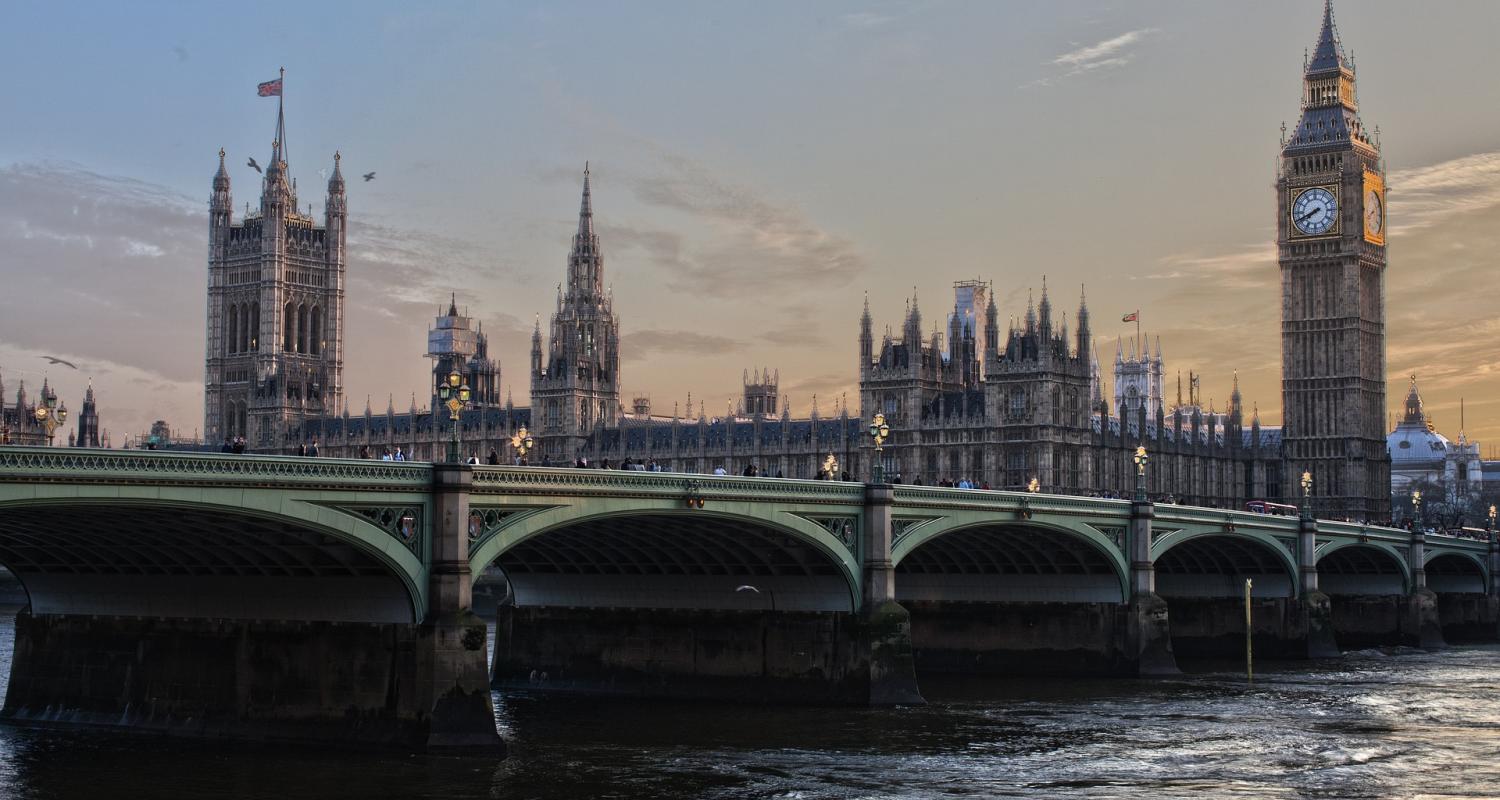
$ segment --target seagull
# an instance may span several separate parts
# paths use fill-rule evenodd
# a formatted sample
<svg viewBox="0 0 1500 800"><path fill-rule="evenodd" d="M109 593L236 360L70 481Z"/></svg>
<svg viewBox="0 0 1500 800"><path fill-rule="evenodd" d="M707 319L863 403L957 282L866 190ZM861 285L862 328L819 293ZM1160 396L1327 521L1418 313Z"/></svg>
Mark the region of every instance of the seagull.
<svg viewBox="0 0 1500 800"><path fill-rule="evenodd" d="M365 182L368 182L374 179L376 175L376 172L373 171L366 173L362 176Z"/></svg>
<svg viewBox="0 0 1500 800"><path fill-rule="evenodd" d="M252 168L258 173L262 172L261 168L253 157L250 157L248 160L247 165Z"/></svg>
<svg viewBox="0 0 1500 800"><path fill-rule="evenodd" d="M53 365L63 365L76 370L77 366L71 362L52 356L48 356L44 355L39 357L49 361Z"/></svg>

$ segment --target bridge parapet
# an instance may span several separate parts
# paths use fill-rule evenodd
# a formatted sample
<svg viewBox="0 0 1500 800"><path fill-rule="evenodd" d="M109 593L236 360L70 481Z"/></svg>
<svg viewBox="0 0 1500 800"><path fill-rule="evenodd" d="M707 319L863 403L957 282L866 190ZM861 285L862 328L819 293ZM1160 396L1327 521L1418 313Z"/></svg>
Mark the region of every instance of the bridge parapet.
<svg viewBox="0 0 1500 800"><path fill-rule="evenodd" d="M846 505L863 505L865 488L862 483L707 475L684 473L539 467L481 466L474 468L473 493L480 494L550 495L562 497L607 495L614 497L686 497L689 493L707 499L802 503L832 503Z"/></svg>
<svg viewBox="0 0 1500 800"><path fill-rule="evenodd" d="M95 449L0 447L0 482L47 483L168 483L184 485L249 485L272 488L326 488L380 490L425 491L432 483L432 464L356 460L220 454L183 453L167 451L120 451Z"/></svg>

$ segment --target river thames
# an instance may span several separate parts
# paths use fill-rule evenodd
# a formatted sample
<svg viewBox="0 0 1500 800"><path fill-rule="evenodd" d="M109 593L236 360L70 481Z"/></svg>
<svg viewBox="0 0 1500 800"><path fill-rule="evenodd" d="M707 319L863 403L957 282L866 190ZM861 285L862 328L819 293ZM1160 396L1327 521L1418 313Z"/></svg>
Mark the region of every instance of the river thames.
<svg viewBox="0 0 1500 800"><path fill-rule="evenodd" d="M338 752L180 740L128 734L0 728L0 797L7 798L505 798L856 798L1077 797L1470 798L1500 795L1500 645L1425 651L1361 651L1324 664L1264 665L1253 686L1232 671L1205 671L1170 680L1052 680L923 681L929 706L891 709L772 708L714 703L672 703L512 694L494 697L512 757L504 760ZM14 624L0 624L0 676L8 675Z"/></svg>

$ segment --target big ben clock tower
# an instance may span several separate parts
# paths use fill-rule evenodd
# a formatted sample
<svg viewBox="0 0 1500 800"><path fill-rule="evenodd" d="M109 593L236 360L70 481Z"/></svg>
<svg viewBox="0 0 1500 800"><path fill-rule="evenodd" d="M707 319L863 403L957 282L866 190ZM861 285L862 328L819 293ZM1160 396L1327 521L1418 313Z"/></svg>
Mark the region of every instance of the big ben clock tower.
<svg viewBox="0 0 1500 800"><path fill-rule="evenodd" d="M1390 469L1383 426L1385 407L1384 274L1386 269L1384 172L1378 145L1359 120L1354 65L1342 49L1328 0L1316 48L1306 64L1300 121L1284 140L1277 181L1278 251L1282 290L1282 329L1285 496L1300 497L1302 472L1311 472L1314 509L1319 515L1383 521L1390 516Z"/></svg>

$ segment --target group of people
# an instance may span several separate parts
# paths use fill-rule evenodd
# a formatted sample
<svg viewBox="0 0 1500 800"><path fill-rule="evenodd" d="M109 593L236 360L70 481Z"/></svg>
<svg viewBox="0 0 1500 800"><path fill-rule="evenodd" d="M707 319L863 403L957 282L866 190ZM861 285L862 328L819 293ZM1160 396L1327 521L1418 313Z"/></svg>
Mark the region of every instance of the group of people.
<svg viewBox="0 0 1500 800"><path fill-rule="evenodd" d="M226 437L223 442L220 452L230 454L244 454L246 447L245 439L242 437ZM152 450L156 449L155 442L149 442L147 448Z"/></svg>

